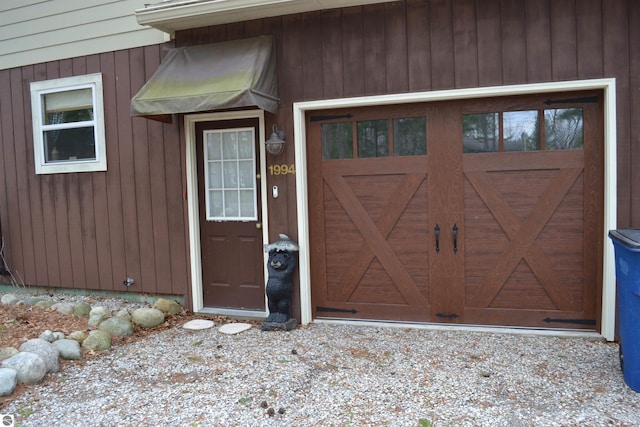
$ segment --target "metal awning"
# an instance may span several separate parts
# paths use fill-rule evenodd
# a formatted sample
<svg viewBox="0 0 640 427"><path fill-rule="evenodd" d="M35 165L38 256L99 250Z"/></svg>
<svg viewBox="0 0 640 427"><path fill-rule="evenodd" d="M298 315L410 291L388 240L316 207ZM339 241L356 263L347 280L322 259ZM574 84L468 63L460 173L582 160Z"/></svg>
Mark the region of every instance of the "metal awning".
<svg viewBox="0 0 640 427"><path fill-rule="evenodd" d="M252 106L256 106L264 110L275 113L278 107L278 91L274 41L270 35L213 44L191 46L171 49L158 69L131 100L131 115L157 118L178 113L198 112Z"/></svg>

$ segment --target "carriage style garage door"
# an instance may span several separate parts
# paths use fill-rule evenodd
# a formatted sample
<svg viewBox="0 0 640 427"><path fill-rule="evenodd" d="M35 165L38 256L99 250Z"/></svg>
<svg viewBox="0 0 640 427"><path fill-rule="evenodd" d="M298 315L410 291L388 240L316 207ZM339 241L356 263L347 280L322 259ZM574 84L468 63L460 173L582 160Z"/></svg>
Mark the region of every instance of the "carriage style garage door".
<svg viewBox="0 0 640 427"><path fill-rule="evenodd" d="M312 304L315 318L341 318L558 328L596 329L599 317L597 296L601 289L603 178L602 93L575 93L566 94L439 102L308 112L307 117L309 207Z"/></svg>

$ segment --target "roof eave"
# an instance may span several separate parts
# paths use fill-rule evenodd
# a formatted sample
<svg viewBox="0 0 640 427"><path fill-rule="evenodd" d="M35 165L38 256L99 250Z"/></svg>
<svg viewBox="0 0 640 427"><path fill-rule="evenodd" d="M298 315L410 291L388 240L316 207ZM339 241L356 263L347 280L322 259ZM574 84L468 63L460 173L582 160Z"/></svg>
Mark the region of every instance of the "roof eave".
<svg viewBox="0 0 640 427"><path fill-rule="evenodd" d="M268 1L260 0L183 0L181 1L167 1L136 10L135 15L139 24L147 25L170 34L180 30L237 22L312 11L387 2L391 0L272 0Z"/></svg>

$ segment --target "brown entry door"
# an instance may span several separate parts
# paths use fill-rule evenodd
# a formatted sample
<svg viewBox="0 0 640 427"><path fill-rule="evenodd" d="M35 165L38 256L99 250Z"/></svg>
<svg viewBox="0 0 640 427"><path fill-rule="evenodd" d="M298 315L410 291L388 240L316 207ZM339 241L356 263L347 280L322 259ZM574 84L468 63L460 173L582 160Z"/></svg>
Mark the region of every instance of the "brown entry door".
<svg viewBox="0 0 640 427"><path fill-rule="evenodd" d="M597 328L596 294L601 288L599 262L602 244L602 120L598 93L582 93L437 103L315 112L307 117L311 252L312 300L315 317L344 318L558 328Z"/></svg>
<svg viewBox="0 0 640 427"><path fill-rule="evenodd" d="M222 122L206 122L196 125L200 215L200 234L202 265L203 299L205 307L252 310L264 310L265 306L263 263L263 248L260 209L260 197L258 147L258 122L251 120Z"/></svg>

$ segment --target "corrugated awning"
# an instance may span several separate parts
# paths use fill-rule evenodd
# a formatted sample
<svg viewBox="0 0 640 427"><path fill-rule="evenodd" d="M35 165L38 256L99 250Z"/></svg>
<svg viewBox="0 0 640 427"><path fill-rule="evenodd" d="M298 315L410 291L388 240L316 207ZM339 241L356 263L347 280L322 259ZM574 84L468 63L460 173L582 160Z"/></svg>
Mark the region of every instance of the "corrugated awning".
<svg viewBox="0 0 640 427"><path fill-rule="evenodd" d="M278 91L274 44L272 36L261 36L253 38L205 45L191 46L171 49L158 69L131 100L131 112L133 116L160 117L178 113L198 112L252 106L255 106L275 114L278 106Z"/></svg>

